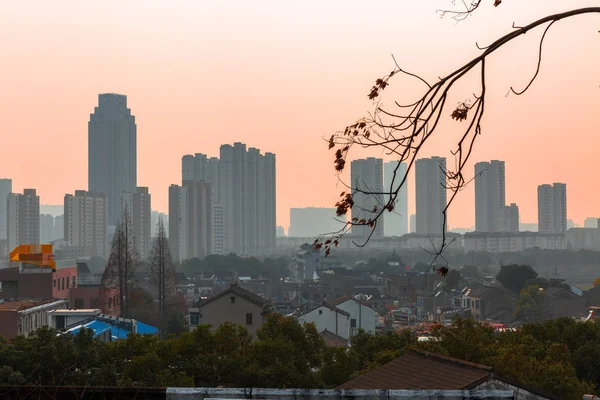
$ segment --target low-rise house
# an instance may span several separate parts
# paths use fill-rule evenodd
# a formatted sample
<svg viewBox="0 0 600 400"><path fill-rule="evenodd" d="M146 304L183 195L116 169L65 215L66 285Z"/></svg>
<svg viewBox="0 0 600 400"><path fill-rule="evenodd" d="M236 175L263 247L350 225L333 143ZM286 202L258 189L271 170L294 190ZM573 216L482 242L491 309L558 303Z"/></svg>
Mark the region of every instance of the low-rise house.
<svg viewBox="0 0 600 400"><path fill-rule="evenodd" d="M548 319L555 319L564 317L577 318L581 318L587 314L586 302L584 298L563 287L550 287L545 290L547 305L547 313L546 315Z"/></svg>
<svg viewBox="0 0 600 400"><path fill-rule="evenodd" d="M420 350L410 350L405 355L353 379L339 386L337 390L440 390L473 391L484 390L513 391L514 399L541 400L554 400L555 397L522 386L496 375L491 367L477 364Z"/></svg>
<svg viewBox="0 0 600 400"><path fill-rule="evenodd" d="M155 335L158 333L158 329L134 319L128 319L102 314L99 309L94 310L58 310L52 313L50 326L64 334L76 335L83 329L88 329L92 331L95 339L105 342L109 342L121 339L125 339L129 334Z"/></svg>
<svg viewBox="0 0 600 400"><path fill-rule="evenodd" d="M318 332L322 332L326 330L335 334L347 340L350 338L350 313L340 309L324 301L321 305L312 308L298 316L298 323L314 323Z"/></svg>
<svg viewBox="0 0 600 400"><path fill-rule="evenodd" d="M361 329L369 333L375 333L377 318L377 314L374 309L362 301L350 296L345 296L332 302L331 304L339 309L347 312L350 316L349 334L351 338Z"/></svg>
<svg viewBox="0 0 600 400"><path fill-rule="evenodd" d="M463 296L463 308L471 308L471 315L478 320L490 320L502 322L511 322L513 319L513 314L516 308L517 296L502 286L483 286L477 289L467 290Z"/></svg>
<svg viewBox="0 0 600 400"><path fill-rule="evenodd" d="M240 287L237 283L233 283L225 290L204 300L199 300L190 307L189 312L189 320L190 330L192 330L198 325L210 325L213 330L226 322L237 324L246 327L250 333L254 335L259 328L263 325L266 315L272 311L271 303L266 299L260 296Z"/></svg>
<svg viewBox="0 0 600 400"><path fill-rule="evenodd" d="M4 299L0 304L0 336L7 338L12 338L21 335L26 337L39 328L45 326L49 326L49 312L59 309L66 309L69 301L61 299L48 299L44 300L38 299L26 299L8 300Z"/></svg>

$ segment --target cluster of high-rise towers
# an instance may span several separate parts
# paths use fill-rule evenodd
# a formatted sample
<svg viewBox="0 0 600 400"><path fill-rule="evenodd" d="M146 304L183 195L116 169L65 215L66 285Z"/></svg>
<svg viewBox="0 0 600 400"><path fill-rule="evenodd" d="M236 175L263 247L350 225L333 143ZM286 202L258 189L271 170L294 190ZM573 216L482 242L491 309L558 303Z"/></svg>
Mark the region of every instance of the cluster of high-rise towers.
<svg viewBox="0 0 600 400"><path fill-rule="evenodd" d="M374 216L373 210L382 208L388 203L389 193L394 193L402 183L392 213L385 212L383 220L379 220L371 237L398 236L407 233L407 191L408 181L402 182L405 176L407 167L405 163L385 162L377 157L351 161L351 184L353 191L354 206L352 210L352 218L368 220ZM475 163L475 232L519 232L519 209L515 203L506 204L505 173L505 162L496 160ZM446 159L441 157L432 157L415 160L415 193L416 207L415 214L410 219L411 232L419 234L432 235L441 234L448 226L448 217L444 218L443 212L447 204L447 188ZM538 233L565 233L567 229L566 185L561 183L538 185ZM371 234L371 228L367 226L353 226L352 231L353 235L367 237Z"/></svg>
<svg viewBox="0 0 600 400"><path fill-rule="evenodd" d="M261 154L258 149L248 148L242 143L221 146L220 158L209 158L202 154L182 156L182 184L169 187L169 216L166 224L174 258L178 260L232 252L242 255L264 254L275 246L276 225L275 220L275 155L271 153ZM127 105L127 96L110 93L99 95L99 101L90 117L88 128L88 190L75 190L74 194L66 194L64 198L64 216L61 220L62 241L57 241L66 257L107 256L111 237L117 225L126 214L133 233L135 247L143 259L149 255L156 217L151 208L151 196L147 187L137 187L137 128L135 119ZM22 194L12 193L12 180L4 179L0 181L0 195L7 200L0 203L0 240L4 241L4 254L20 244L40 243L40 200L35 189L25 189Z"/></svg>

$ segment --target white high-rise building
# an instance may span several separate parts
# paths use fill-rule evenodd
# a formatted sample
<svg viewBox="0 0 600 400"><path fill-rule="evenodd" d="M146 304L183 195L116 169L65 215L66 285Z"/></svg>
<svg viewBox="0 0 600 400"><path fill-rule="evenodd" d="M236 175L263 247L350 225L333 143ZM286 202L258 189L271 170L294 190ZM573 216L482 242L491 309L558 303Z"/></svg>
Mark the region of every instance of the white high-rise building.
<svg viewBox="0 0 600 400"><path fill-rule="evenodd" d="M156 211L157 210L152 210L151 213L151 237L153 238L157 236L158 230L158 224L159 218L162 218L162 221L165 228L165 233L168 238L169 226L169 218L168 214Z"/></svg>
<svg viewBox="0 0 600 400"><path fill-rule="evenodd" d="M224 208L222 204L213 204L213 219L212 223L213 231L213 245L212 254L225 254L224 233Z"/></svg>
<svg viewBox="0 0 600 400"><path fill-rule="evenodd" d="M188 187L176 185L172 184L169 188L169 221L168 225L169 237L169 242L171 249L171 254L174 261L182 261L189 258L187 243L189 224L185 222L188 220Z"/></svg>
<svg viewBox="0 0 600 400"><path fill-rule="evenodd" d="M147 187L138 187L135 193L123 193L121 196L121 203L122 215L126 209L130 219L131 226L133 233L134 245L141 259L145 259L149 256L151 247L151 233L152 229L151 220L151 196Z"/></svg>
<svg viewBox="0 0 600 400"><path fill-rule="evenodd" d="M93 248L92 252L99 256L104 257L108 256L107 231L108 223L108 199L104 193L92 192L81 190L76 190L74 195L70 194L66 194L64 198L64 238L66 246L86 248Z"/></svg>
<svg viewBox="0 0 600 400"><path fill-rule="evenodd" d="M99 95L99 103L90 119L88 126L88 181L89 191L103 193L107 196L109 211L108 225L115 225L121 219L121 194L125 192L135 192L137 186L136 163L137 130L135 119L127 105L127 96L110 93Z"/></svg>
<svg viewBox="0 0 600 400"><path fill-rule="evenodd" d="M541 233L565 233L567 230L567 211L566 184L560 183L554 183L553 185L545 184L538 186L538 231Z"/></svg>
<svg viewBox="0 0 600 400"><path fill-rule="evenodd" d="M7 208L8 196L12 191L12 179L0 179L0 239L6 239L8 226L7 225ZM8 250L11 251L12 249Z"/></svg>
<svg viewBox="0 0 600 400"><path fill-rule="evenodd" d="M368 221L375 218L377 212L373 212L374 209L380 210L385 206L383 180L383 160L378 158L368 157L370 158L357 160L351 162L351 178L352 196L354 203L351 213L353 219L364 220ZM383 235L385 222L383 218L379 218L375 227L358 225L352 227L352 234L366 239L374 229L371 237L382 237Z"/></svg>
<svg viewBox="0 0 600 400"><path fill-rule="evenodd" d="M7 240L9 252L19 245L24 244L40 244L40 227L39 229L40 216L39 212L40 206L40 200L35 189L24 189L23 194L11 193L8 195L7 208Z"/></svg>
<svg viewBox="0 0 600 400"><path fill-rule="evenodd" d="M501 208L505 206L505 161L493 160L489 162L480 162L475 164L475 185L476 231L481 232L495 232L500 231L497 225L501 215L505 212Z"/></svg>
<svg viewBox="0 0 600 400"><path fill-rule="evenodd" d="M421 234L440 234L447 229L448 221L444 225L444 218L443 211L447 204L446 173L446 159L439 157L418 159L415 164L416 202L416 233Z"/></svg>
<svg viewBox="0 0 600 400"><path fill-rule="evenodd" d="M392 212L385 212L384 217L384 236L401 236L407 234L409 225L408 204L408 178L403 184L401 188L400 185L406 174L407 168L406 163L401 163L395 161L384 163L384 180L383 191L386 193L395 191L400 187ZM389 193L384 196L385 205L389 200Z"/></svg>

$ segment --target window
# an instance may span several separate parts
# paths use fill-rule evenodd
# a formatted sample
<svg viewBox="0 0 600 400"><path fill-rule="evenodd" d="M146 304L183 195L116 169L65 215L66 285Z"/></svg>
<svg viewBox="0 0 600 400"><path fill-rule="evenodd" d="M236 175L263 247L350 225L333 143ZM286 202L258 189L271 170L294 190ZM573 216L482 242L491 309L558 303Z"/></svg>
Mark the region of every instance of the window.
<svg viewBox="0 0 600 400"><path fill-rule="evenodd" d="M91 298L90 301L90 308L95 309L99 308L99 298Z"/></svg>
<svg viewBox="0 0 600 400"><path fill-rule="evenodd" d="M108 309L111 309L112 307L112 299L110 296L108 299L108 306L107 304Z"/></svg>
<svg viewBox="0 0 600 400"><path fill-rule="evenodd" d="M74 305L75 309L81 309L85 308L84 301L84 299L82 298L76 298L74 302Z"/></svg>
<svg viewBox="0 0 600 400"><path fill-rule="evenodd" d="M56 288L56 279L54 279L53 282L53 287Z"/></svg>
<svg viewBox="0 0 600 400"><path fill-rule="evenodd" d="M322 315L323 314L323 310L320 309L319 311L319 315Z"/></svg>
<svg viewBox="0 0 600 400"><path fill-rule="evenodd" d="M65 279L63 276L62 281L62 290L65 290Z"/></svg>
<svg viewBox="0 0 600 400"><path fill-rule="evenodd" d="M56 329L64 329L66 326L66 320L65 322L66 317L64 316L56 316L55 319Z"/></svg>
<svg viewBox="0 0 600 400"><path fill-rule="evenodd" d="M233 304L235 303L235 299L237 299L233 296L231 297L230 298L230 303Z"/></svg>
<svg viewBox="0 0 600 400"><path fill-rule="evenodd" d="M191 326L195 326L200 324L200 315L196 313L191 313L190 316L190 324Z"/></svg>
<svg viewBox="0 0 600 400"><path fill-rule="evenodd" d="M356 328L356 319L351 319L350 322L350 327L352 328Z"/></svg>
<svg viewBox="0 0 600 400"><path fill-rule="evenodd" d="M475 308L478 309L480 308L480 301L478 298L475 302Z"/></svg>
<svg viewBox="0 0 600 400"><path fill-rule="evenodd" d="M246 313L246 325L252 325L253 323L253 314L251 313Z"/></svg>

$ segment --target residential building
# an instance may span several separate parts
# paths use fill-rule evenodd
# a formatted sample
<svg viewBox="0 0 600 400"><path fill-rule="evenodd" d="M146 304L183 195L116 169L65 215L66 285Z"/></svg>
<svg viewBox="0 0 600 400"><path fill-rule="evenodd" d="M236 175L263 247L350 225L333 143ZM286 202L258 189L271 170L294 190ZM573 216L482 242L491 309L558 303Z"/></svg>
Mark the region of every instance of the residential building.
<svg viewBox="0 0 600 400"><path fill-rule="evenodd" d="M499 286L483 286L478 288L467 291L463 296L463 308L471 308L471 314L475 320L488 320L502 322L511 322L513 319L513 314L515 310L517 301L516 295L503 287Z"/></svg>
<svg viewBox="0 0 600 400"><path fill-rule="evenodd" d="M505 161L493 160L489 162L480 162L475 164L475 209L476 225L475 230L479 232L494 232L499 231L498 223L502 221L498 216L500 208L505 206Z"/></svg>
<svg viewBox="0 0 600 400"><path fill-rule="evenodd" d="M169 228L168 230L169 224L169 216L168 214L152 210L151 213L151 237L153 238L157 236L158 230L158 222L161 218L165 227L165 232L168 238Z"/></svg>
<svg viewBox="0 0 600 400"><path fill-rule="evenodd" d="M279 226L279 224L276 228L276 236L277 238L286 236L285 235L285 228L283 226Z"/></svg>
<svg viewBox="0 0 600 400"><path fill-rule="evenodd" d="M266 316L271 310L271 306L269 301L251 292L240 287L234 283L224 291L206 299L198 301L190 307L190 330L194 329L197 325L209 324L213 330L225 323L232 323L245 326L250 334L255 335L256 331L263 325Z"/></svg>
<svg viewBox="0 0 600 400"><path fill-rule="evenodd" d="M518 252L530 248L551 249L565 249L567 245L565 234L559 233L545 233L525 231L523 232L474 232L466 233L463 238L465 252L476 251L480 251L496 253L505 252Z"/></svg>
<svg viewBox="0 0 600 400"><path fill-rule="evenodd" d="M416 200L416 233L421 234L439 234L446 230L448 225L448 219L444 220L443 212L447 204L446 183L446 159L439 157L418 159L415 164Z"/></svg>
<svg viewBox="0 0 600 400"><path fill-rule="evenodd" d="M16 299L12 300L0 300L0 336L9 339L22 335L26 337L39 328L49 325L49 312L59 309L66 309L68 304L67 300L47 299L43 300L31 299Z"/></svg>
<svg viewBox="0 0 600 400"><path fill-rule="evenodd" d="M408 177L404 181L407 170L407 164L403 162L392 161L384 163L384 177L383 190L386 194L383 197L386 205L391 197L387 193L395 191L399 189L394 205L393 211L384 213L384 236L400 236L409 233L408 194Z"/></svg>
<svg viewBox="0 0 600 400"><path fill-rule="evenodd" d="M573 250L580 250L582 249L600 251L600 227L590 227L588 228L571 228L567 230L566 237L566 248Z"/></svg>
<svg viewBox="0 0 600 400"><path fill-rule="evenodd" d="M600 219L598 218L586 218L584 222L584 228L598 228Z"/></svg>
<svg viewBox="0 0 600 400"><path fill-rule="evenodd" d="M222 204L213 204L212 225L213 230L212 235L213 235L212 239L213 241L212 254L225 254L225 246L224 237L225 221L224 208Z"/></svg>
<svg viewBox="0 0 600 400"><path fill-rule="evenodd" d="M345 226L345 217L337 217L335 208L309 207L304 208L290 208L290 226L288 232L288 236L292 237L315 238L319 235L338 231Z"/></svg>
<svg viewBox="0 0 600 400"><path fill-rule="evenodd" d="M371 333L375 334L377 318L376 311L371 307L362 301L350 296L345 296L335 300L330 304L335 307L350 314L349 333L350 337L356 335L361 329L367 333Z"/></svg>
<svg viewBox="0 0 600 400"><path fill-rule="evenodd" d="M213 201L218 201L219 175L219 159L216 157L209 157L206 155L201 153L197 153L194 155L184 155L182 158L182 181L201 181L209 183L212 189Z"/></svg>
<svg viewBox="0 0 600 400"><path fill-rule="evenodd" d="M8 246L9 252L21 244L40 244L39 209L40 201L35 189L24 189L23 194L10 193L8 196L7 207L7 223L8 227L7 234Z"/></svg>
<svg viewBox="0 0 600 400"><path fill-rule="evenodd" d="M54 238L53 240L63 239L64 237L64 214L60 214L62 215L55 216L54 219Z"/></svg>
<svg viewBox="0 0 600 400"><path fill-rule="evenodd" d="M151 221L151 196L147 187L138 187L134 193L130 192L122 193L121 198L122 215L126 210L130 219L130 225L132 229L133 235L134 246L141 259L145 259L149 256L151 248L151 232L152 228Z"/></svg>
<svg viewBox="0 0 600 400"><path fill-rule="evenodd" d="M102 275L94 275L88 266L87 262L83 260L77 260L77 283L75 287L71 287L69 293L69 304L71 309L99 309L102 313L112 315L120 315L120 309L118 292L118 288L107 288L102 285Z"/></svg>
<svg viewBox="0 0 600 400"><path fill-rule="evenodd" d="M410 217L410 233L416 233L416 216L415 214L411 214Z"/></svg>
<svg viewBox="0 0 600 400"><path fill-rule="evenodd" d="M260 154L260 150L253 148L246 149L246 144L237 142L232 145L222 145L220 149L219 168L219 186L218 195L219 203L223 205L224 215L224 235L225 253L233 252L239 255L254 255L267 254L275 248L276 222L275 216L276 206L276 165L275 154L271 153Z"/></svg>
<svg viewBox="0 0 600 400"><path fill-rule="evenodd" d="M54 271L47 268L41 268L37 266L30 266L26 264L22 264L18 267L0 269L0 299L17 298L50 298L69 299L69 290L77 285L77 268L74 266L58 268Z"/></svg>
<svg viewBox="0 0 600 400"><path fill-rule="evenodd" d="M168 227L169 235L169 242L171 249L171 254L175 262L182 261L188 258L189 253L187 243L189 233L188 215L189 211L188 206L188 188L184 186L180 186L172 184L169 188L169 223Z"/></svg>
<svg viewBox="0 0 600 400"><path fill-rule="evenodd" d="M51 214L40 214L39 219L40 217L40 243L50 243L51 241L56 239L54 236L55 223L54 218Z"/></svg>
<svg viewBox="0 0 600 400"><path fill-rule="evenodd" d="M547 314L545 315L545 319L572 318L580 319L588 314L585 298L573 292L570 288L560 287L549 287L545 289L547 305L546 306Z"/></svg>
<svg viewBox="0 0 600 400"><path fill-rule="evenodd" d="M103 257L107 257L109 249L108 250L107 235L109 206L107 197L104 193L92 192L81 190L76 190L74 195L66 194L64 198L64 210L65 214L64 223L64 236L66 247L88 249L94 255Z"/></svg>
<svg viewBox="0 0 600 400"><path fill-rule="evenodd" d="M135 119L127 105L127 96L113 93L99 94L98 105L90 116L88 127L88 183L90 192L105 193L108 203L108 225L116 225L121 217L121 194L125 192L135 192L137 185L137 128Z"/></svg>
<svg viewBox="0 0 600 400"><path fill-rule="evenodd" d="M11 192L12 194L12 179L2 178L0 181L0 240L7 239L7 232L8 228L7 221L7 215L8 211L7 209L8 197Z"/></svg>
<svg viewBox="0 0 600 400"><path fill-rule="evenodd" d="M497 232L519 232L519 211L518 206L514 203L512 203L508 206L504 205L499 207L497 211L497 223L495 227Z"/></svg>
<svg viewBox="0 0 600 400"><path fill-rule="evenodd" d="M334 306L324 301L322 304L307 311L297 317L299 323L314 323L318 332L320 333L326 330L347 340L350 339L350 313Z"/></svg>
<svg viewBox="0 0 600 400"><path fill-rule="evenodd" d="M566 184L560 183L555 183L552 185L546 184L538 186L538 230L542 233L565 233L567 230L567 211Z"/></svg>
<svg viewBox="0 0 600 400"><path fill-rule="evenodd" d="M383 181L383 160L376 158L370 157L366 159L355 160L351 162L351 177L352 197L354 204L351 210L353 220L358 221L363 220L368 221L376 217L377 210L384 208L386 204L383 194L384 190ZM366 225L356 225L352 227L352 235L365 239L369 237L379 237L383 236L385 220L380 217L374 227Z"/></svg>
<svg viewBox="0 0 600 400"><path fill-rule="evenodd" d="M405 352L403 356L348 381L337 388L338 391L351 390L358 392L373 390L400 390L409 398L420 398L424 396L430 400L439 396L445 397L444 391L454 391L458 397L474 395L492 399L509 398L523 400L555 400L555 396L549 396L537 390L519 385L494 373L493 368L421 350L413 349ZM419 389L419 394L411 394L410 391ZM427 390L436 390L436 394L429 394ZM454 397L448 393L449 399Z"/></svg>

